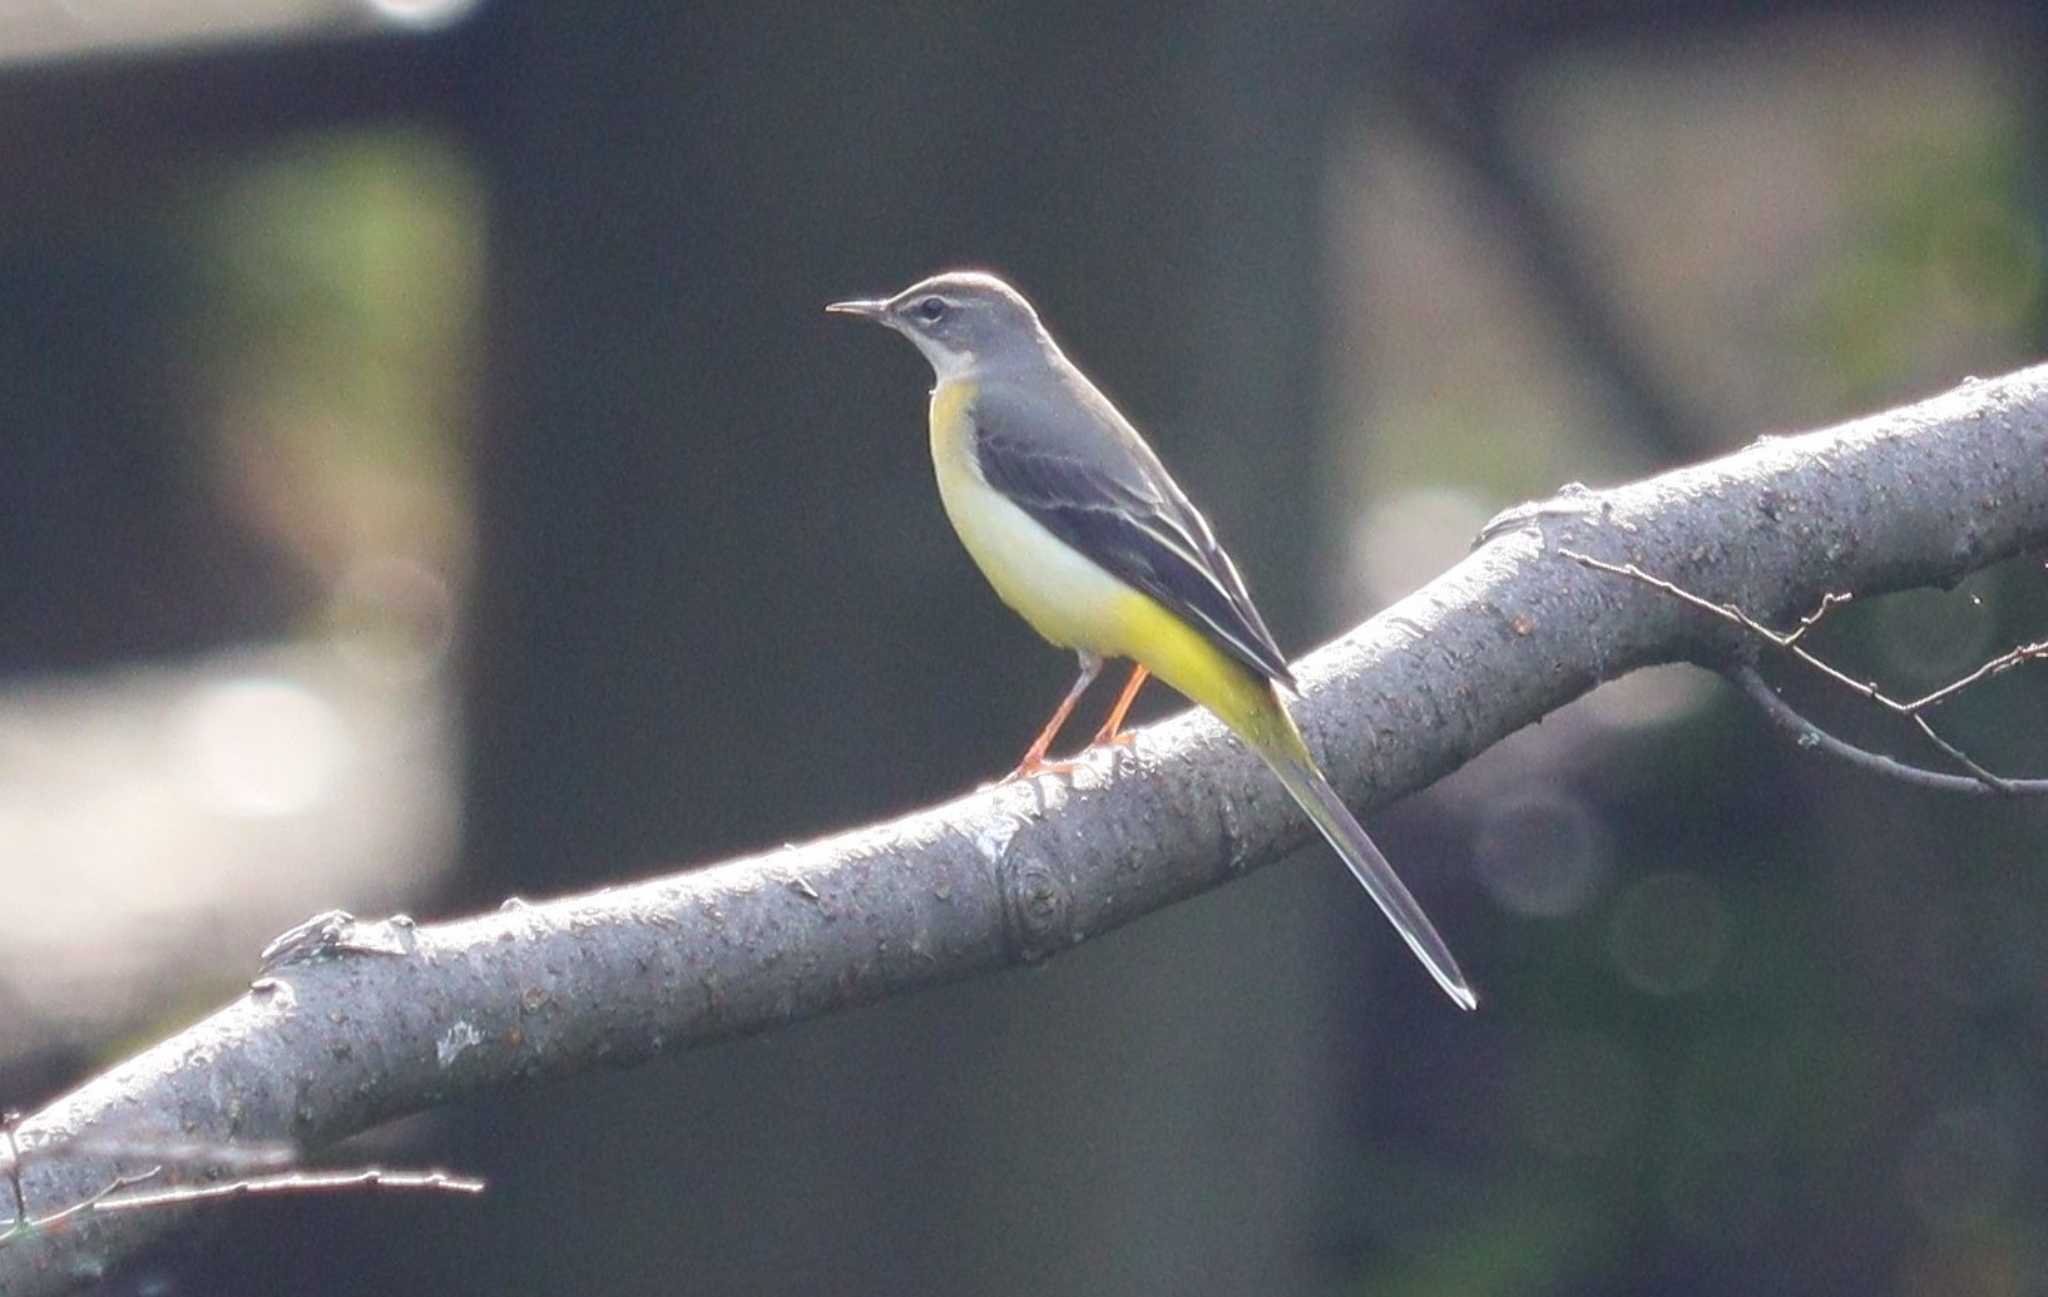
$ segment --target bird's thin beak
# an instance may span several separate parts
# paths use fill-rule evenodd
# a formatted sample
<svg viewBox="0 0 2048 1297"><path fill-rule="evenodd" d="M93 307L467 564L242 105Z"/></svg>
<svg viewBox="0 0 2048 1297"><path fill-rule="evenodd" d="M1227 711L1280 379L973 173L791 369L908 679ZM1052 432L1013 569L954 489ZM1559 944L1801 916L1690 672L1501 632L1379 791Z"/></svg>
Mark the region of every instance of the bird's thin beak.
<svg viewBox="0 0 2048 1297"><path fill-rule="evenodd" d="M829 313L845 314L871 320L880 320L884 318L889 304L886 300L849 300L828 304L824 309Z"/></svg>

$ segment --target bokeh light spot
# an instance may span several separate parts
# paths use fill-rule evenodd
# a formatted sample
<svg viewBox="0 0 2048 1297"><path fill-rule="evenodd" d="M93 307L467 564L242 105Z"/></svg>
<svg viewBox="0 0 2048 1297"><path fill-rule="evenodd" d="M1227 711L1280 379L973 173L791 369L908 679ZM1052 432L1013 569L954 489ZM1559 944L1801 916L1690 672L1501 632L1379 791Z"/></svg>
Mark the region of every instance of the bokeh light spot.
<svg viewBox="0 0 2048 1297"><path fill-rule="evenodd" d="M313 693L291 682L274 679L244 679L202 688L183 708L175 739L179 761L194 797L219 813L241 816L283 816L308 811L331 793L349 747L343 726L331 706Z"/></svg>
<svg viewBox="0 0 2048 1297"><path fill-rule="evenodd" d="M477 7L478 0L366 0L369 11L388 23L422 29L437 29L458 22Z"/></svg>
<svg viewBox="0 0 2048 1297"><path fill-rule="evenodd" d="M1487 808L1478 827L1473 850L1476 870L1483 884L1500 904L1516 913L1556 919L1582 911L1598 894L1609 872L1604 829L1578 799L1555 790L1500 800Z"/></svg>

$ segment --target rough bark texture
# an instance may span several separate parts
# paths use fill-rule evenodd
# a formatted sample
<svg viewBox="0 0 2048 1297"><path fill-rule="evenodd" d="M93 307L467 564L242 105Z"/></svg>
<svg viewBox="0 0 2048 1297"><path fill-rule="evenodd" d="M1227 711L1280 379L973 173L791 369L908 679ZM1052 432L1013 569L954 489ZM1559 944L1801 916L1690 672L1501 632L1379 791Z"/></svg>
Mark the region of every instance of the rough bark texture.
<svg viewBox="0 0 2048 1297"><path fill-rule="evenodd" d="M290 1139L312 1149L381 1121L517 1079L619 1064L1047 956L1279 857L1308 829L1264 768L1203 714L1188 714L1142 732L1134 749L1093 755L1077 775L991 789L826 840L594 893L428 927L364 923L323 954L281 964L235 1003L64 1097L21 1124L24 1188L36 1215L86 1198L124 1169L108 1157L34 1152L77 1135L220 1142ZM1657 592L1561 557L1560 546L1639 565L1690 589L1780 622L1833 590L1867 594L1948 581L2048 541L2048 366L1966 385L1936 399L1803 437L1764 440L1731 456L1612 490L1581 491L1505 516L1455 569L1302 663L1299 717L1341 791L1364 809L1421 787L1599 683L1651 662L1721 659L1728 628ZM0 1247L0 1295L58 1293L96 1275L181 1217L168 1211L75 1219L64 1228ZM1461 951L1484 993L1486 952Z"/></svg>

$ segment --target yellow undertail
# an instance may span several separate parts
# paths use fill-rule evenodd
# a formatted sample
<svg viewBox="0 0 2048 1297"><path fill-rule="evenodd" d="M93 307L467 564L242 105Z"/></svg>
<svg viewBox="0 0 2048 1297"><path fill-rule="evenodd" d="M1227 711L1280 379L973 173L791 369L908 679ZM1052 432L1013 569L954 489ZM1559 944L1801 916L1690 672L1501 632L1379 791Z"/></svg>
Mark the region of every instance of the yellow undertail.
<svg viewBox="0 0 2048 1297"><path fill-rule="evenodd" d="M1272 682L1252 671L1149 596L1132 591L1115 613L1119 643L1098 650L1136 659L1182 693L1210 710L1262 757L1446 993L1463 1009L1475 1009L1478 1001L1447 946L1415 899L1323 776Z"/></svg>

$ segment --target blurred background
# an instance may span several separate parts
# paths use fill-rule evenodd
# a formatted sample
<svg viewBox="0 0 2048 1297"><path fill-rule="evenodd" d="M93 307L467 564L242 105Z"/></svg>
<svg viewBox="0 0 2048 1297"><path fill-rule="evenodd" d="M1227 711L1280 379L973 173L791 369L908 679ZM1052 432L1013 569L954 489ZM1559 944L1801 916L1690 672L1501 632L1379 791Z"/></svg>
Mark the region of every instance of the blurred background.
<svg viewBox="0 0 2048 1297"><path fill-rule="evenodd" d="M1306 651L1443 570L1493 511L1575 480L1606 485L2022 365L2042 351L2048 24L2030 2L1187 5L701 6L522 0L16 0L0 13L0 1106L28 1108L236 994L267 937L319 908L438 916L641 877L906 811L1006 770L1071 672L990 595L941 519L923 438L924 365L908 346L819 309L961 263L1013 277L1205 505L1289 651ZM368 1136L341 1158L446 1163L490 1177L483 1201L374 1198L240 1204L107 1285L112 1293L2048 1293L2048 850L2044 808L1936 798L1798 755L1711 677L1674 667L1612 684L1374 822L1489 1000L1479 1016L1453 1014L1321 848L1051 962L747 1041L468 1104ZM1915 694L2048 627L2048 575L2035 560L1837 614L1819 646L1849 671ZM1995 770L2048 774L2048 679L2015 672L1946 708L1946 731ZM1902 729L1781 669L1788 695L1848 736L1923 757Z"/></svg>

